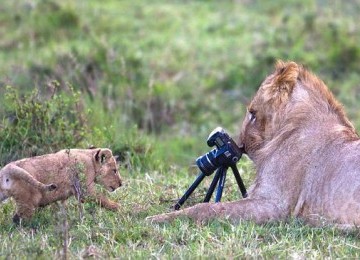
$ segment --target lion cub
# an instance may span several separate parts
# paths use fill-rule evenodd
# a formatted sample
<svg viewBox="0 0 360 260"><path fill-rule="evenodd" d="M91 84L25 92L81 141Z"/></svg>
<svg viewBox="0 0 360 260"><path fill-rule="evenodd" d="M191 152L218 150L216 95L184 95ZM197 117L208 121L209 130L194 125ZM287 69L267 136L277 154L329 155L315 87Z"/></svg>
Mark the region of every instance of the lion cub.
<svg viewBox="0 0 360 260"><path fill-rule="evenodd" d="M97 148L95 149L72 149L62 150L56 153L18 160L10 163L0 170L0 202L10 197L14 198L16 205L16 212L13 218L14 223L19 223L21 218L30 219L37 207L45 206L51 203L59 200L64 201L71 196L75 195L79 200L83 201L88 198L93 199L103 207L112 210L116 210L119 206L117 203L110 200L101 192L97 191L95 184L99 184L109 191L113 191L122 185L116 162L110 149Z"/></svg>

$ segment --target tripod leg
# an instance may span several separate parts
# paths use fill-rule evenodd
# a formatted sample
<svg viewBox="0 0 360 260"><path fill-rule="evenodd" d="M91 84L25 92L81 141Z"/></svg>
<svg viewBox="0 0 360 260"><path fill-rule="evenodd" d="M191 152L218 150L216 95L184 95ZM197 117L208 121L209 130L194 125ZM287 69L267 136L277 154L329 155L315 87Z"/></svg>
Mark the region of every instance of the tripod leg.
<svg viewBox="0 0 360 260"><path fill-rule="evenodd" d="M211 183L207 193L204 199L204 202L209 202L215 189L220 177L221 177L222 173L221 168L219 168L216 173L214 177L212 182Z"/></svg>
<svg viewBox="0 0 360 260"><path fill-rule="evenodd" d="M233 172L238 185L240 189L241 193L244 199L245 198L248 196L248 195L244 184L237 168L236 165L232 165L231 167Z"/></svg>
<svg viewBox="0 0 360 260"><path fill-rule="evenodd" d="M201 182L204 178L206 176L205 174L201 172L193 183L181 198L174 206L175 211L176 210L179 210L180 208L188 198Z"/></svg>
<svg viewBox="0 0 360 260"><path fill-rule="evenodd" d="M226 175L227 168L224 168L222 167L220 168L222 173L220 178L218 186L216 195L215 200L215 202L220 202L222 196L224 185L225 185Z"/></svg>

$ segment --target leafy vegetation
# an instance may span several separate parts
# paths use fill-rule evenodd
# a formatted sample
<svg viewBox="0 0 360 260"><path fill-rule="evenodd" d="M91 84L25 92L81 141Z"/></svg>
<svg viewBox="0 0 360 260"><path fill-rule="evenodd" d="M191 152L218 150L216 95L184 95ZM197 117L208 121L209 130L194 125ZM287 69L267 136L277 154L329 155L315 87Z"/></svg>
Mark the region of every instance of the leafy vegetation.
<svg viewBox="0 0 360 260"><path fill-rule="evenodd" d="M80 106L79 93L75 93L71 87L69 87L70 94L65 95L57 94L59 86L56 82L52 82L48 95L50 97L45 97L40 94L38 89L35 88L30 94L20 97L18 91L12 87L7 86L4 105L6 113L0 133L0 152L2 156L0 160L0 164L4 165L11 161L26 157L39 155L59 150L65 147L69 148L77 145L85 138L86 130L85 116Z"/></svg>
<svg viewBox="0 0 360 260"><path fill-rule="evenodd" d="M0 209L0 257L33 258L65 257L74 258L93 256L100 258L158 258L229 257L332 258L359 257L358 249L360 245L357 231L341 232L330 228L311 228L296 220L259 226L249 222L233 225L218 220L204 226L198 226L187 220L179 220L169 225L149 225L145 221L146 216L167 211L176 198L180 197L195 177L197 169L191 165L196 157L208 151L205 140L212 129L220 124L236 137L248 101L255 92L262 79L270 72L276 59L294 60L305 64L325 81L344 105L353 123L360 128L359 82L360 36L359 20L360 2L356 0L342 2L332 1L199 1L156 0L149 2L139 0L115 1L3 0L0 9L0 107L0 165L22 157L41 154L65 148L95 146L111 148L121 161L121 172L126 185L113 194L113 199L121 201L123 207L118 213L108 212L89 203L83 204L84 218L79 218L77 200L70 200L67 207L53 205L40 210L30 222L17 227L10 222L14 207L11 200L2 203ZM253 177L252 163L244 157L238 165L248 187ZM240 197L233 179L229 174L223 200L234 200ZM209 178L197 190L187 205L201 201L210 182Z"/></svg>

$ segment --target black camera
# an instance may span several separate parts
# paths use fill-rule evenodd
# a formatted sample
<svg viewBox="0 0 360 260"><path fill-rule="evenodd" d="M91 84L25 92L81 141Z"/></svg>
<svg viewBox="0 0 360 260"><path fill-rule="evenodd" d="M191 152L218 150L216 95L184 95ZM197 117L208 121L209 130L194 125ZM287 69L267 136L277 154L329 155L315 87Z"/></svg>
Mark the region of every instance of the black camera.
<svg viewBox="0 0 360 260"><path fill-rule="evenodd" d="M243 197L247 198L247 192L237 168L236 164L240 159L245 150L239 147L232 139L221 127L216 127L210 134L207 141L209 147L217 146L213 150L197 158L196 162L201 172L193 183L189 188L174 206L175 211L180 209L180 208L205 177L211 175L216 169L217 171L205 197L203 201L208 203L216 187L218 187L216 195L215 202L220 202L223 190L225 184L226 172L229 166L232 170Z"/></svg>
<svg viewBox="0 0 360 260"><path fill-rule="evenodd" d="M208 176L212 174L215 170L221 166L229 167L235 165L240 159L243 153L243 149L239 148L232 138L225 132L223 128L217 126L210 134L207 140L207 143L209 147L217 146L213 150L197 158L196 163L199 168L204 174Z"/></svg>

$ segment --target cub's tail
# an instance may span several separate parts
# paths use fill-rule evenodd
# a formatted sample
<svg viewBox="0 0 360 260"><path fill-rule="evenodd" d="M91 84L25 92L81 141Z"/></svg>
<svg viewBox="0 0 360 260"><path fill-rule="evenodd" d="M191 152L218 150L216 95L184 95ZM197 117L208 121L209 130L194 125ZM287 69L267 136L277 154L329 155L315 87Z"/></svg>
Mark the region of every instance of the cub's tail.
<svg viewBox="0 0 360 260"><path fill-rule="evenodd" d="M6 166L2 169L1 174L3 177L3 185L5 188L8 184L9 188L14 180L15 179L22 180L26 182L35 187L41 191L52 191L56 189L57 185L52 183L50 184L45 184L35 179L30 173L23 169L15 165L10 164Z"/></svg>

